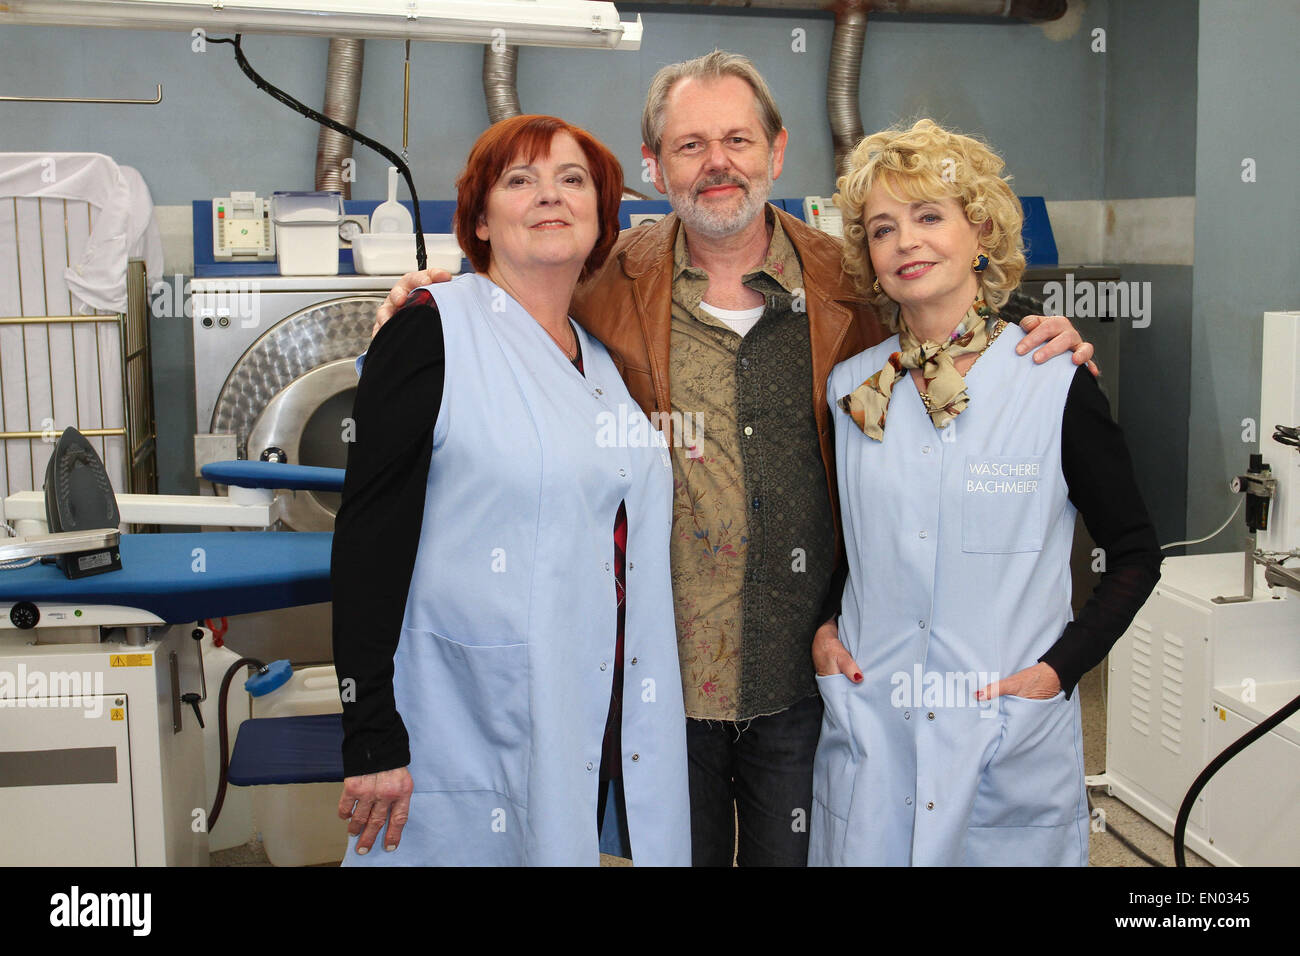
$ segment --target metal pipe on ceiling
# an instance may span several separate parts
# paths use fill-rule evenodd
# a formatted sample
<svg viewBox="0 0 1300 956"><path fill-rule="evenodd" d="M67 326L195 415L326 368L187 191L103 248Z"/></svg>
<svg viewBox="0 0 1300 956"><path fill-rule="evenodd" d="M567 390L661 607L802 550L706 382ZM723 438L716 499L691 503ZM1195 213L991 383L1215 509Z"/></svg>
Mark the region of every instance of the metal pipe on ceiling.
<svg viewBox="0 0 1300 956"><path fill-rule="evenodd" d="M484 46L482 80L490 124L522 114L517 89L517 71L518 45L490 44Z"/></svg>
<svg viewBox="0 0 1300 956"><path fill-rule="evenodd" d="M364 40L334 38L330 40L324 100L322 112L334 120L355 129L356 124L364 59ZM315 176L315 189L340 191L345 199L351 198L350 186L354 179L352 158L353 139L323 125L319 129Z"/></svg>

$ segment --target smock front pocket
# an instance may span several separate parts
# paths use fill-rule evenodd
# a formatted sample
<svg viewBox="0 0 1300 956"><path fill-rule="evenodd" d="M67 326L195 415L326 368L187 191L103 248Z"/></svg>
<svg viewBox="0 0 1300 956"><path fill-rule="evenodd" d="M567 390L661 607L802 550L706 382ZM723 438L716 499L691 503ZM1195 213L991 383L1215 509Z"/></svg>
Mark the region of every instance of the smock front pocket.
<svg viewBox="0 0 1300 956"><path fill-rule="evenodd" d="M408 731L411 760L410 769L415 791L491 791L503 795L519 807L526 807L530 732L528 644L466 645L429 631L404 628L395 660L394 688L397 706Z"/></svg>
<svg viewBox="0 0 1300 956"><path fill-rule="evenodd" d="M1044 456L1015 456L1009 457L965 456L961 480L962 534L962 552L987 553L1037 552L1042 549L1044 534L1045 477L1043 473Z"/></svg>
<svg viewBox="0 0 1300 956"><path fill-rule="evenodd" d="M823 718L814 763L814 797L833 815L847 820L852 799L858 757L861 751L853 736L849 707L849 695L855 690L850 680L842 674L816 675L816 682L824 704Z"/></svg>
<svg viewBox="0 0 1300 956"><path fill-rule="evenodd" d="M1059 827L1072 823L1078 815L1083 778L1082 755L1080 751L1077 701L1066 699L1062 691L1052 698L1037 700L1005 695L997 698L1003 725L1002 739L981 778L970 824L977 827Z"/></svg>

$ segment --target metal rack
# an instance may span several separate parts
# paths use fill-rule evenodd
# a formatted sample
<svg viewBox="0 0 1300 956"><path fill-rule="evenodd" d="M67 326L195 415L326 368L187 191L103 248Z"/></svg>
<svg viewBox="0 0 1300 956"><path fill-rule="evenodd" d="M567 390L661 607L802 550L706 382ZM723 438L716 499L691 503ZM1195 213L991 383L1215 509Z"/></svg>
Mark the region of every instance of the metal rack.
<svg viewBox="0 0 1300 956"><path fill-rule="evenodd" d="M148 318L148 285L143 261L131 260L127 266L128 303L125 313L76 314L62 271L78 258L93 226L94 209L89 203L62 199L12 198L0 204L0 271L18 278L11 288L0 284L0 450L4 451L0 479L0 498L21 490L40 490L53 443L66 425L76 426L97 448L115 488L123 492L152 493L157 491L156 443Z"/></svg>

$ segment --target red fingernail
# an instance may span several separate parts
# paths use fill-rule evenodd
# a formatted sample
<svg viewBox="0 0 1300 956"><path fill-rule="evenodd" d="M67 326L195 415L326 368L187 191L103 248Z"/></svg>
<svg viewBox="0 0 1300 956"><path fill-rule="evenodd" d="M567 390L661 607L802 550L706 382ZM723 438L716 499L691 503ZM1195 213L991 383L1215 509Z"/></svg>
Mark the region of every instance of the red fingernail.
<svg viewBox="0 0 1300 956"><path fill-rule="evenodd" d="M855 672L853 679L856 682L861 682L863 679L863 675L859 672Z"/></svg>

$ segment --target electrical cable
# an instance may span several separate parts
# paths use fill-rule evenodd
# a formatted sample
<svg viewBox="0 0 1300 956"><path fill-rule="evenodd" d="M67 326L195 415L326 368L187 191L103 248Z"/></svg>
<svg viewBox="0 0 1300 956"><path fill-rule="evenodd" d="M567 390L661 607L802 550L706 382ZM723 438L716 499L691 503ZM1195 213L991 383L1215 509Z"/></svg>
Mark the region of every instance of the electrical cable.
<svg viewBox="0 0 1300 956"><path fill-rule="evenodd" d="M410 193L413 204L417 267L421 272L427 268L427 253L424 241L419 202L409 167L406 162L393 151L382 144L306 105L262 77L249 63L242 50L242 34L236 34L234 39L209 37L207 43L230 43L234 48L236 60L242 71L253 81L255 85L278 101L312 120L328 127L379 153L401 172Z"/></svg>
<svg viewBox="0 0 1300 956"><path fill-rule="evenodd" d="M1297 696L1264 721L1223 750L1198 776L1187 793L1177 815L1174 831L1174 850L1176 867L1186 867L1185 854L1185 832L1192 808L1199 793L1213 776L1234 757L1255 741L1300 710L1300 696Z"/></svg>
<svg viewBox="0 0 1300 956"><path fill-rule="evenodd" d="M1120 844L1149 865L1153 867L1163 868L1167 866L1144 851L1125 836L1109 822L1104 822L1104 832L1116 839ZM1094 808L1090 792L1087 796L1090 816Z"/></svg>
<svg viewBox="0 0 1300 956"><path fill-rule="evenodd" d="M1205 542L1216 536L1226 528L1237 515L1245 501L1245 497L1240 497L1234 510L1218 529L1204 537L1192 540L1182 541L1175 542L1161 546L1161 550L1165 550L1171 548L1183 545L1191 545Z"/></svg>

